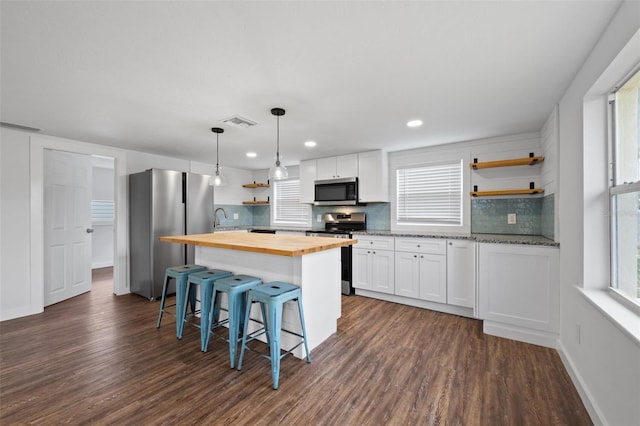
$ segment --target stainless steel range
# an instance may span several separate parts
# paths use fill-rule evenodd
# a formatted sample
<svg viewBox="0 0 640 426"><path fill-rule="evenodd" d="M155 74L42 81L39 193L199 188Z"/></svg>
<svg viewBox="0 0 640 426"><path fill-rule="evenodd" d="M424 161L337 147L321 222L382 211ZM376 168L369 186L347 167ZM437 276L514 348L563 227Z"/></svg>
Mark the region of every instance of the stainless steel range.
<svg viewBox="0 0 640 426"><path fill-rule="evenodd" d="M362 212L348 213L333 212L324 214L325 230L320 230L306 231L307 236L329 237L340 238L352 238L352 232L357 231L366 230L366 213ZM342 281L342 294L349 295L353 293L352 283L352 246L341 247Z"/></svg>

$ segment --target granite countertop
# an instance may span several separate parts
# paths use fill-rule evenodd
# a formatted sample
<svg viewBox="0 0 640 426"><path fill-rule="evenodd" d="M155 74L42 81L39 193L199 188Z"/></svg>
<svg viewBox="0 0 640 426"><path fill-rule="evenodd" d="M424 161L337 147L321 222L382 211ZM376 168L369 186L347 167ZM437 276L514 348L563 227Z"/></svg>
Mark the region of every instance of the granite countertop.
<svg viewBox="0 0 640 426"><path fill-rule="evenodd" d="M282 228L266 226L221 226L214 228L213 232L245 231L258 230L288 232L299 232L303 233L309 230L317 231L324 230L324 227L316 228L306 228L302 229L298 228Z"/></svg>
<svg viewBox="0 0 640 426"><path fill-rule="evenodd" d="M365 231L354 231L353 235L364 235L394 237L421 238L448 239L458 239L474 241L481 243L512 244L548 246L559 247L559 243L543 236L535 235L486 234L471 234L467 235L440 233L436 234L432 233L422 233L418 232L412 233L398 231L382 230L367 230ZM240 231L244 230L249 231L253 229L260 230L270 230L284 232L288 231L299 232L304 232L308 229L277 228L266 226L239 226L237 227L229 226L215 228L214 232L236 231ZM311 228L315 231L321 231L325 228Z"/></svg>
<svg viewBox="0 0 640 426"><path fill-rule="evenodd" d="M531 245L537 245L559 247L559 243L545 237L536 235L517 235L495 234L471 234L467 235L451 234L438 234L412 233L383 230L368 230L366 231L357 231L352 234L357 235L365 235L395 237L422 238L461 239L475 241L481 243L514 244Z"/></svg>

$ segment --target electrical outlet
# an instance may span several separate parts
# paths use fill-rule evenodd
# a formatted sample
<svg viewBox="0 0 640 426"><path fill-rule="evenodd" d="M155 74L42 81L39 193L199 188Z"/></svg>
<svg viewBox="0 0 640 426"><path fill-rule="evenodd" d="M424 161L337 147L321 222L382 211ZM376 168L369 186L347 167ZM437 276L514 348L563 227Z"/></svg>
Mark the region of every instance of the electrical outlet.
<svg viewBox="0 0 640 426"><path fill-rule="evenodd" d="M318 223L322 222L322 217L319 213L316 218L316 222L318 222Z"/></svg>
<svg viewBox="0 0 640 426"><path fill-rule="evenodd" d="M233 213L233 218L234 220L238 220L239 218L239 213Z"/></svg>
<svg viewBox="0 0 640 426"><path fill-rule="evenodd" d="M507 216L507 223L510 224L516 224L516 213L509 213Z"/></svg>

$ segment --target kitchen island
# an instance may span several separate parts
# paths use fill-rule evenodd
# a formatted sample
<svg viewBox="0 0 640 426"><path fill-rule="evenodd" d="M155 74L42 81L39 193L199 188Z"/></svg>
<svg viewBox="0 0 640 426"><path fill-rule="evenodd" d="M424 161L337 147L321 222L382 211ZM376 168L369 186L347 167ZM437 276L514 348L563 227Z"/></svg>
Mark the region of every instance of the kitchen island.
<svg viewBox="0 0 640 426"><path fill-rule="evenodd" d="M357 243L356 239L347 239L236 232L238 233L218 233L160 237L161 241L195 246L195 262L206 267L228 270L236 274L246 274L260 278L263 282L278 281L291 283L301 287L309 351L313 349L337 331L337 320L341 315L341 274L340 247ZM283 348L293 347L298 340L283 330L290 330L299 334L301 329L296 305L287 304L284 309L282 323L283 333L281 339ZM304 349L302 345L293 352L297 358L305 358ZM254 306L250 317L257 319L261 318L258 307ZM253 323L249 324L249 332L258 328L260 324ZM223 295L223 307L226 303L226 295Z"/></svg>

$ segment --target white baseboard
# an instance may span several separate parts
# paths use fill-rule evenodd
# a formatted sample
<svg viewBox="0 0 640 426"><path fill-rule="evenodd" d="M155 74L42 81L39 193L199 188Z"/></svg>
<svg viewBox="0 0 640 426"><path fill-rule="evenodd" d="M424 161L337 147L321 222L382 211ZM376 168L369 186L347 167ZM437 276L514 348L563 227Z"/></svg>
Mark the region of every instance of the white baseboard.
<svg viewBox="0 0 640 426"><path fill-rule="evenodd" d="M38 314L39 314L45 311L42 307L28 306L23 307L15 308L0 311L0 321L4 321L18 318Z"/></svg>
<svg viewBox="0 0 640 426"><path fill-rule="evenodd" d="M450 314L467 317L474 319L473 309L469 308L416 299L362 289L355 289L355 294L358 295L377 299L411 306Z"/></svg>
<svg viewBox="0 0 640 426"><path fill-rule="evenodd" d="M574 367L574 365L571 359L565 351L561 341L559 339L558 344L557 351L565 368L569 375L582 401L585 406L592 421L596 425L602 425L606 424L600 410L597 407L593 402L594 400L584 383L584 381L581 376Z"/></svg>
<svg viewBox="0 0 640 426"><path fill-rule="evenodd" d="M500 323L484 320L483 323L483 332L487 334L519 341L523 342L556 349L557 347L559 337L557 333L551 333Z"/></svg>
<svg viewBox="0 0 640 426"><path fill-rule="evenodd" d="M112 261L108 261L106 262L100 262L92 263L91 268L94 269L109 267L113 267L114 265Z"/></svg>

